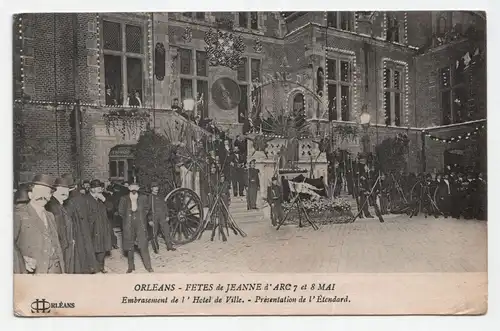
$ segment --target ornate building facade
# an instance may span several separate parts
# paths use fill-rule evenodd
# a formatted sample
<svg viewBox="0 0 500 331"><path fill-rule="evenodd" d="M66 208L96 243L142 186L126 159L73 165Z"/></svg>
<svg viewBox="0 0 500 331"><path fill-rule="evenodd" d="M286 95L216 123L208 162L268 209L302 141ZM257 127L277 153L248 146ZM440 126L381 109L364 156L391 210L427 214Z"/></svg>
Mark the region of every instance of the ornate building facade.
<svg viewBox="0 0 500 331"><path fill-rule="evenodd" d="M241 134L246 121L289 111L302 112L315 133L337 126L358 126L361 112L369 112L370 118L368 149L372 149L384 139L402 132L409 137L408 171L440 171L449 160L449 150L465 150L472 139L450 140L449 136L467 136L469 125L452 125L486 119L486 86L485 61L476 60L485 56L485 16L480 12L245 12L241 13L191 12L185 13L129 13L21 14L16 16L14 24L15 167L17 180L24 181L34 172L57 174L72 172L78 178L109 178L128 179L134 162L131 148L137 141L140 130L123 134L107 127L104 115L134 108L148 114L149 123L159 129L183 118L171 111L173 104L195 99L197 116L212 118L234 135ZM306 167L319 152L315 142L308 138L298 144L297 161L301 167ZM361 150L359 138L341 141L339 146L355 154ZM253 153L251 145L248 151L261 161L261 168L273 163L260 152ZM326 158L315 158L321 165L315 175L326 175ZM269 152L277 152L281 143L277 140L269 144ZM436 126L434 131L421 130Z"/></svg>

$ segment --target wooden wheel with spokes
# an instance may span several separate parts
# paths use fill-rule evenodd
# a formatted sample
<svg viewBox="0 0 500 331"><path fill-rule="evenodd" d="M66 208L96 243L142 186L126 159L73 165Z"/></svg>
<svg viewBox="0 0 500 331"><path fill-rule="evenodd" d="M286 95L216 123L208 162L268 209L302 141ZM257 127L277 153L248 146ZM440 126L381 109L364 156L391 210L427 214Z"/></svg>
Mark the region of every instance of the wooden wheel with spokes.
<svg viewBox="0 0 500 331"><path fill-rule="evenodd" d="M200 197L193 190L186 188L176 188L168 194L165 200L167 204L168 212L168 217L170 224L171 237L174 244L185 244L191 242L197 238L203 226L203 207Z"/></svg>

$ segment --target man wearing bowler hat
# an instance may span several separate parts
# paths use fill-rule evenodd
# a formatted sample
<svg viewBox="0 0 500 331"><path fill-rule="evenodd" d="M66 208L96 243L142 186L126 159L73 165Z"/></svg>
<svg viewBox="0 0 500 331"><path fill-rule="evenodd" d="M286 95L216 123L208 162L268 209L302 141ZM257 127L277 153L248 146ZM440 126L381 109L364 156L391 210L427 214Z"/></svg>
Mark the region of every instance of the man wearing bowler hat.
<svg viewBox="0 0 500 331"><path fill-rule="evenodd" d="M135 247L137 245L145 267L148 272L153 272L148 246L147 225L147 215L150 209L149 202L147 197L139 193L139 185L134 182L129 184L129 194L123 196L120 200L118 211L123 221L123 242L122 246L128 257L128 266L127 273L132 273L135 269L134 259Z"/></svg>
<svg viewBox="0 0 500 331"><path fill-rule="evenodd" d="M73 230L72 223L64 203L69 198L69 181L63 178L56 178L54 185L56 189L45 208L54 215L58 231L59 239L64 258L65 269L65 273L74 273L74 256L75 242L73 236Z"/></svg>
<svg viewBox="0 0 500 331"><path fill-rule="evenodd" d="M73 237L75 241L74 273L79 274L93 274L98 270L95 252L90 228L90 224L88 216L88 209L87 196L82 194L78 189L72 175L68 174L65 174L61 177L68 181L69 191L69 198L64 204L66 208L72 224L73 232Z"/></svg>
<svg viewBox="0 0 500 331"><path fill-rule="evenodd" d="M31 201L24 206L18 206L14 213L14 244L24 262L24 268L26 272L40 274L60 274L65 272L64 259L58 236L57 227L53 214L45 210L45 206L50 199L54 190L54 178L48 175L40 174L34 176L29 189L28 194Z"/></svg>
<svg viewBox="0 0 500 331"><path fill-rule="evenodd" d="M103 189L101 181L97 179L91 180L89 195L87 196L88 202L88 208L91 234L93 239L94 249L99 270L102 273L106 273L105 268L105 257L108 252L112 250L114 233L110 222L108 218L106 206L104 205L105 199L102 193Z"/></svg>

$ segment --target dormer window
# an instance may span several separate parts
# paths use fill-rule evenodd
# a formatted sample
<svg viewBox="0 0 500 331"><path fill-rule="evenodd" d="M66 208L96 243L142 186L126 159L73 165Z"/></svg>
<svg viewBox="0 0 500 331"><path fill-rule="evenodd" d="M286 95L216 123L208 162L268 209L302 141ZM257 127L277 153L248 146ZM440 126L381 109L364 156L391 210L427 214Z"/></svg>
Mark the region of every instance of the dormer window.
<svg viewBox="0 0 500 331"><path fill-rule="evenodd" d="M389 16L387 19L387 29L386 40L392 42L397 42L397 43L401 42L401 38L400 40L401 35L400 30L401 26L399 21L398 20L395 16Z"/></svg>
<svg viewBox="0 0 500 331"><path fill-rule="evenodd" d="M240 28L243 28L253 30L258 30L259 28L259 17L258 12L239 12L238 15L238 24Z"/></svg>
<svg viewBox="0 0 500 331"><path fill-rule="evenodd" d="M333 28L342 30L347 31L352 31L353 29L353 24L352 13L350 12L327 12L327 26Z"/></svg>

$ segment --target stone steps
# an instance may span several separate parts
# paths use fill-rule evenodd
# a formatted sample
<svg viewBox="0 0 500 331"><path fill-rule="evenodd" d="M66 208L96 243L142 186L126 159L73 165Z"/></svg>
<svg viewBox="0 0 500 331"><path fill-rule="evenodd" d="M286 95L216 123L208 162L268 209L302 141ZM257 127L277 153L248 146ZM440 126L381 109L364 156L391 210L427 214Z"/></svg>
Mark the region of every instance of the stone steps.
<svg viewBox="0 0 500 331"><path fill-rule="evenodd" d="M231 215L237 223L256 223L261 221L264 215L261 209L255 210L247 210L247 206L246 197L231 197L231 203L229 207L229 212L230 210Z"/></svg>

